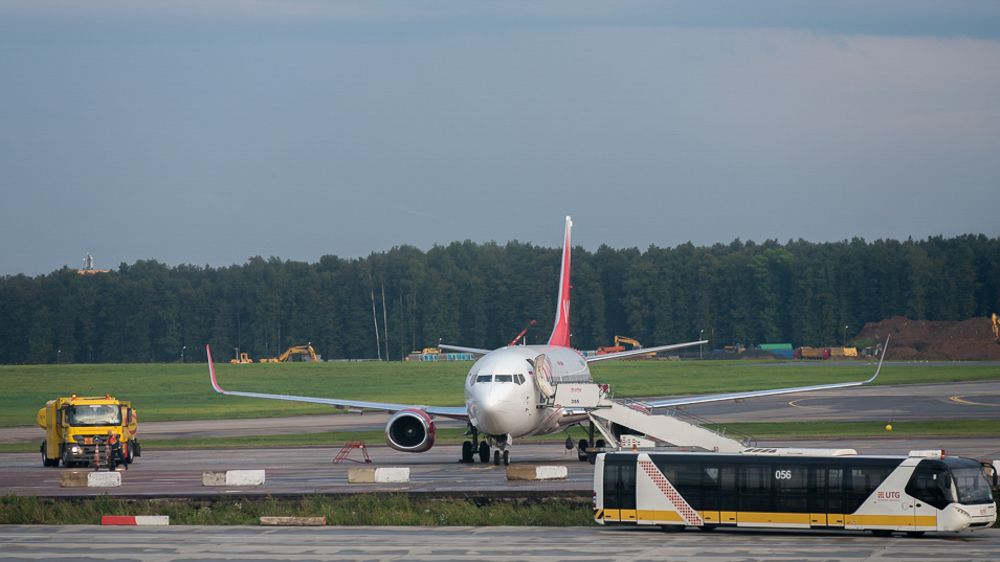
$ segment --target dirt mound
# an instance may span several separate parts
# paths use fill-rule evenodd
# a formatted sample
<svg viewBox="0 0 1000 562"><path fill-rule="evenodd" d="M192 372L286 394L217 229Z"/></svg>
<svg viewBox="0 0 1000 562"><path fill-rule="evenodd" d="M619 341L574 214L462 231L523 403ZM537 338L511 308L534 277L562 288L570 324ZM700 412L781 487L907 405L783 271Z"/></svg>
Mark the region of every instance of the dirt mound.
<svg viewBox="0 0 1000 562"><path fill-rule="evenodd" d="M866 324L857 339L884 340L887 335L892 336L886 358L898 360L1000 360L1000 345L994 339L990 318L982 317L959 321L940 321L912 320L900 316L887 319L879 322Z"/></svg>

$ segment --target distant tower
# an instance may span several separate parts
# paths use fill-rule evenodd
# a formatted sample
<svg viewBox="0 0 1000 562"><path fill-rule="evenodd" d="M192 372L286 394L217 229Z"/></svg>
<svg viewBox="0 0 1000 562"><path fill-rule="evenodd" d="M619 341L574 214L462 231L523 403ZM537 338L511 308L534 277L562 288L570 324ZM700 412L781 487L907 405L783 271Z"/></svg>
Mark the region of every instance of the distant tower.
<svg viewBox="0 0 1000 562"><path fill-rule="evenodd" d="M87 252L85 258L83 259L84 267L85 268L76 270L79 275L95 275L101 273L107 273L111 270L103 269L94 269L94 259L91 253Z"/></svg>

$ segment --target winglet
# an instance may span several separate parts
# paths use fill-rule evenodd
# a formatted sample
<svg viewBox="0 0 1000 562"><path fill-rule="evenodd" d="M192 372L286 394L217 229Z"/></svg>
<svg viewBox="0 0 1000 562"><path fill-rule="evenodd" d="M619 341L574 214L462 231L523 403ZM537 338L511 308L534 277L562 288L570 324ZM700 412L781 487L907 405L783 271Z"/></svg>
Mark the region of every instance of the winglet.
<svg viewBox="0 0 1000 562"><path fill-rule="evenodd" d="M207 343L206 346L206 350L207 356L210 375L210 380L213 388L217 393L226 394L226 392L221 388L217 382L216 375L212 358L210 347Z"/></svg>
<svg viewBox="0 0 1000 562"><path fill-rule="evenodd" d="M566 218L561 270L555 322L548 344L552 346L570 347L570 328L569 324L570 312L570 288L571 252L571 237L572 219L568 215Z"/></svg>
<svg viewBox="0 0 1000 562"><path fill-rule="evenodd" d="M876 372L874 373L872 377L862 383L866 385L874 382L879 375L886 353L891 336L891 334L887 336L885 344L884 344L881 357L877 366Z"/></svg>

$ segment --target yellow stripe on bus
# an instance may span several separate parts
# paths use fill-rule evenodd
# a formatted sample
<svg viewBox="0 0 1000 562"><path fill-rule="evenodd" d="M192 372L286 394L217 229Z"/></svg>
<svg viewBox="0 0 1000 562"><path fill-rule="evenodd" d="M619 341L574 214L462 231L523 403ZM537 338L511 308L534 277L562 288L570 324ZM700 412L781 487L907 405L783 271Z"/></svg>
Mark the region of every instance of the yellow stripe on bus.
<svg viewBox="0 0 1000 562"><path fill-rule="evenodd" d="M937 519L936 515L924 516L916 516L911 514L909 515L847 515L845 518L845 525L854 525L866 527L871 526L887 526L902 527L907 526L930 527L936 527L937 523Z"/></svg>
<svg viewBox="0 0 1000 562"><path fill-rule="evenodd" d="M936 527L938 518L934 515L926 516L902 515L858 515L772 512L730 512L704 511L699 513L706 524L728 523L821 526L859 526L864 527L881 526L904 527ZM670 510L625 510L605 509L597 513L596 518L606 520L628 522L639 521L665 523L685 523L684 519L678 512Z"/></svg>
<svg viewBox="0 0 1000 562"><path fill-rule="evenodd" d="M758 512L738 512L737 519L739 523L764 523L783 524L806 525L810 525L810 515L805 513Z"/></svg>
<svg viewBox="0 0 1000 562"><path fill-rule="evenodd" d="M655 521L659 522L663 521L668 522L678 522L683 523L684 521L680 514L671 510L638 510L638 519L644 521Z"/></svg>

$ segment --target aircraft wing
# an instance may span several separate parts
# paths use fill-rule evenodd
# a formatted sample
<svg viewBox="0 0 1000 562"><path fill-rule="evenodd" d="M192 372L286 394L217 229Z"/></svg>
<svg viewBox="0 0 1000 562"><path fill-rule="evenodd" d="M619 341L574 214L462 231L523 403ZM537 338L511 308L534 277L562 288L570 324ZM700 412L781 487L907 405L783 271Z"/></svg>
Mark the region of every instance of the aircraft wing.
<svg viewBox="0 0 1000 562"><path fill-rule="evenodd" d="M438 348L446 350L457 351L457 352L477 354L480 355L484 355L494 350L487 349L477 348L458 346L446 344L439 344Z"/></svg>
<svg viewBox="0 0 1000 562"><path fill-rule="evenodd" d="M466 407L446 407L415 405L326 398L238 391L225 390L218 384L210 349L206 344L211 383L215 392L226 395L239 396L253 398L291 401L327 405L348 408L366 409L393 412L409 409L419 409L433 415L463 420L468 420L469 416Z"/></svg>
<svg viewBox="0 0 1000 562"><path fill-rule="evenodd" d="M880 372L889 342L888 337L875 372L869 379L859 381L774 389L708 395L687 397L654 401L641 401L642 404L650 409L681 406L760 397L844 388L867 385L875 381Z"/></svg>
<svg viewBox="0 0 1000 562"><path fill-rule="evenodd" d="M597 355L586 357L587 363L607 360L618 359L658 352L684 348L700 345L708 342L708 340L701 340L697 341L645 348L641 348L612 353Z"/></svg>

